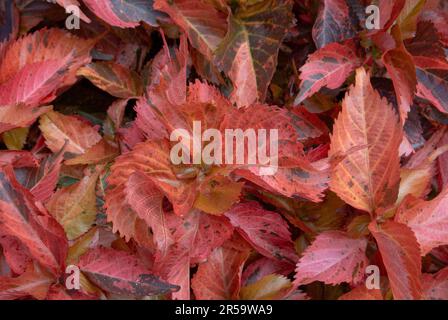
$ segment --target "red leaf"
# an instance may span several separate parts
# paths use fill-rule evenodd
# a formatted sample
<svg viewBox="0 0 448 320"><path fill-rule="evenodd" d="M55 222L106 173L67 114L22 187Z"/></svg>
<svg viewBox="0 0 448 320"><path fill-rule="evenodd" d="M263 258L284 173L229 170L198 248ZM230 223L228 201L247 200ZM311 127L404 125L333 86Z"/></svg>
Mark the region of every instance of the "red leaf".
<svg viewBox="0 0 448 320"><path fill-rule="evenodd" d="M334 124L329 156L344 155L343 160L336 165L331 176L330 188L342 199L353 207L373 213L378 207L386 207L395 203L399 189L399 146L402 140L402 130L397 117L391 106L373 88L369 80L369 76L364 69L360 68L356 74L356 85L351 87L343 102L342 111ZM355 152L354 148L361 148Z"/></svg>
<svg viewBox="0 0 448 320"><path fill-rule="evenodd" d="M139 218L145 221L152 230L154 235L154 240L162 254L166 253L169 247L174 241L166 224L165 217L162 206L164 196L158 189L156 185L146 175L141 172L134 172L127 181L125 189L126 196L126 200L137 214Z"/></svg>
<svg viewBox="0 0 448 320"><path fill-rule="evenodd" d="M12 42L7 43L3 50L0 66L0 100L4 101L0 104L22 102L35 106L39 103L47 103L54 99L56 92L64 86L72 85L76 80L76 73L77 69L91 60L89 53L93 42L78 38L69 33L59 29L43 29ZM19 80L22 85L17 86Z"/></svg>
<svg viewBox="0 0 448 320"><path fill-rule="evenodd" d="M119 64L111 62L93 62L78 70L77 75L79 76L83 76L92 82L96 86L114 96L120 98L135 98L141 96L143 93L143 85L139 75L135 72Z"/></svg>
<svg viewBox="0 0 448 320"><path fill-rule="evenodd" d="M416 72L412 57L408 52L402 42L398 27L394 27L396 41L398 43L396 48L389 50L382 55L382 60L393 82L397 98L397 101L399 106L400 116L403 124L405 120L412 104L417 85Z"/></svg>
<svg viewBox="0 0 448 320"><path fill-rule="evenodd" d="M34 63L21 70L11 78L0 85L0 105L10 105L22 103L32 106L36 106L43 103L47 103L55 99L55 92L60 86L63 73L67 67L71 57L67 56L65 59L59 60L50 60L43 62ZM20 82L20 86L16 85Z"/></svg>
<svg viewBox="0 0 448 320"><path fill-rule="evenodd" d="M418 83L417 88L417 92L418 96L422 97L430 101L436 108L442 112L447 113L448 109L446 106L448 103L448 63L443 62L435 66L431 65L417 64L416 69Z"/></svg>
<svg viewBox="0 0 448 320"><path fill-rule="evenodd" d="M24 273L29 265L32 261L31 257L27 254L27 250L25 246L16 238L12 236L4 236L0 238L0 244L2 248L3 254L10 269L15 273L20 275Z"/></svg>
<svg viewBox="0 0 448 320"><path fill-rule="evenodd" d="M329 176L329 170L323 170L319 171L317 168L314 170L298 168L278 168L277 172L273 175L260 175L259 168L251 168L248 170L240 170L234 171L239 175L248 180L269 191L283 195L287 197L300 197L315 202L320 202L323 196L323 192L328 188Z"/></svg>
<svg viewBox="0 0 448 320"><path fill-rule="evenodd" d="M234 88L230 99L240 107L248 106L258 100L263 101L277 64L277 57L280 45L292 20L291 9L291 0L276 0L267 2L262 6L256 5L240 7L235 13L231 13L228 19L228 31L226 36L221 42L214 54L214 60L220 69L225 72L232 81Z"/></svg>
<svg viewBox="0 0 448 320"><path fill-rule="evenodd" d="M330 89L336 89L342 85L346 79L355 69L361 65L362 61L358 56L356 47L353 41L348 41L343 44L335 43L330 44L322 48L310 55L306 63L300 69L301 72L300 77L301 80L300 91L295 100L293 105L298 105L304 100L320 90L321 88L326 87Z"/></svg>
<svg viewBox="0 0 448 320"><path fill-rule="evenodd" d="M172 283L180 286L182 288L177 292L172 294L173 299L190 299L190 265L205 261L208 257L210 260L210 252L223 244L226 240L230 238L233 232L233 228L224 218L203 213L193 210L186 218L181 218L175 215L167 215L169 225L176 243L169 248L168 252L164 256L160 251L157 252L154 267L157 273Z"/></svg>
<svg viewBox="0 0 448 320"><path fill-rule="evenodd" d="M133 28L138 26L141 21L145 22L152 26L158 26L156 19L158 14L152 9L153 1L151 0L82 0L90 10L110 25L122 28Z"/></svg>
<svg viewBox="0 0 448 320"><path fill-rule="evenodd" d="M365 238L354 239L344 232L338 231L327 231L318 235L310 247L307 248L297 265L296 271L295 282L296 286L304 284L308 284L315 281L321 281L328 284L338 284L343 282L354 283L359 283L362 279L364 275L364 270L368 263L365 253L367 242Z"/></svg>
<svg viewBox="0 0 448 320"><path fill-rule="evenodd" d="M91 250L81 257L79 264L81 270L91 281L104 290L108 292L123 295L144 296L164 294L178 290L179 288L160 279L149 271L136 256L122 251L100 247Z"/></svg>
<svg viewBox="0 0 448 320"><path fill-rule="evenodd" d="M39 126L45 139L46 145L54 152L58 152L66 143L65 151L77 155L85 153L88 149L100 141L101 137L97 131L93 127L73 116L67 116L51 110L41 117Z"/></svg>
<svg viewBox="0 0 448 320"><path fill-rule="evenodd" d="M30 151L3 150L0 150L0 161L1 165L10 164L13 168L34 167L38 167L38 161Z"/></svg>
<svg viewBox="0 0 448 320"><path fill-rule="evenodd" d="M412 230L404 224L388 221L381 225L377 225L375 221L369 225L369 229L376 240L385 267L387 272L394 299L399 300L420 299L422 294L421 283L420 279L421 275L421 263L419 245Z"/></svg>
<svg viewBox="0 0 448 320"><path fill-rule="evenodd" d="M238 299L241 282L241 278L243 266L250 253L246 245L236 238L234 238L224 243L222 247L216 248L209 257L207 261L199 266L198 270L192 280L192 288L196 298L202 300L233 300Z"/></svg>
<svg viewBox="0 0 448 320"><path fill-rule="evenodd" d="M356 287L347 293L341 296L338 300L383 300L383 298L380 290L378 289L367 289L367 287L363 284Z"/></svg>
<svg viewBox="0 0 448 320"><path fill-rule="evenodd" d="M396 214L396 221L406 224L414 232L418 242L420 244L421 254L423 256L430 252L432 249L442 245L448 244L448 214L446 210L448 203L448 188L445 188L438 196L430 201L426 201L421 199L405 199Z"/></svg>
<svg viewBox="0 0 448 320"><path fill-rule="evenodd" d="M426 274L426 273L422 275L423 295L422 299L429 300L448 300L448 267L444 268L435 274Z"/></svg>
<svg viewBox="0 0 448 320"><path fill-rule="evenodd" d="M59 152L53 155L48 157L41 162L39 170L37 170L37 176L34 177L38 179L34 185L30 188L30 190L36 201L40 201L44 202L48 200L53 193L56 187L58 180L63 159L64 146Z"/></svg>
<svg viewBox="0 0 448 320"><path fill-rule="evenodd" d="M169 154L169 145L163 141L158 142L148 141L147 142L139 144L131 151L117 158L111 169L111 174L108 179L110 188L106 195L106 204L108 220L113 222L113 228L114 232L119 231L121 235L128 239L134 236L137 216L125 200L125 184L134 172L138 172L145 173L165 196L170 200L176 213L180 215L186 214L191 208L196 196L196 188L185 180L178 180L173 170Z"/></svg>
<svg viewBox="0 0 448 320"><path fill-rule="evenodd" d="M286 223L278 213L265 210L256 202L249 202L238 204L231 209L225 214L229 219L231 223L244 238L258 251L262 254L270 258L287 261L294 264L297 260L297 256L294 250L290 232Z"/></svg>
<svg viewBox="0 0 448 320"><path fill-rule="evenodd" d="M14 278L0 276L0 300L10 300L31 297L41 300L46 298L50 285L55 281L55 279L47 275L37 268L30 267L27 271L18 277Z"/></svg>
<svg viewBox="0 0 448 320"><path fill-rule="evenodd" d="M16 181L13 171L11 167L3 167L0 174L1 179L0 184L0 235L15 237L26 247L27 253L42 265L47 268L54 274L60 273L65 263L65 257L67 250L67 241L63 230L59 224L41 207L37 207L31 194Z"/></svg>
<svg viewBox="0 0 448 320"><path fill-rule="evenodd" d="M338 42L352 38L355 34L355 28L352 21L349 7L346 0L325 0L320 3L320 10L313 27L312 34L314 42L319 50L324 47L329 43Z"/></svg>
<svg viewBox="0 0 448 320"><path fill-rule="evenodd" d="M45 107L30 107L23 104L13 104L5 106L0 106L0 133L2 133L19 127L21 128L30 126L40 115L44 114L53 108L49 106Z"/></svg>
<svg viewBox="0 0 448 320"><path fill-rule="evenodd" d="M157 254L154 264L154 272L174 285L180 287L179 291L172 293L172 299L186 300L190 300L190 263L189 248L181 244L173 244L166 255Z"/></svg>
<svg viewBox="0 0 448 320"><path fill-rule="evenodd" d="M156 0L153 7L168 14L174 21L178 25L187 33L190 41L193 46L210 59L212 58L212 54L225 36L227 28L225 15L214 8L211 3L193 0L177 0L173 1L161 0Z"/></svg>
<svg viewBox="0 0 448 320"><path fill-rule="evenodd" d="M264 277L268 275L275 274L287 276L294 271L294 266L289 263L264 257L261 258L252 263L245 267L242 277L242 282L245 286L256 282Z"/></svg>
<svg viewBox="0 0 448 320"><path fill-rule="evenodd" d="M194 210L187 215L186 217L182 218L172 215L169 216L170 222L170 228L176 241L185 247L189 249L189 255L191 260L191 264L199 263L205 261L210 253L213 249L220 246L233 235L233 228L226 218L207 214Z"/></svg>

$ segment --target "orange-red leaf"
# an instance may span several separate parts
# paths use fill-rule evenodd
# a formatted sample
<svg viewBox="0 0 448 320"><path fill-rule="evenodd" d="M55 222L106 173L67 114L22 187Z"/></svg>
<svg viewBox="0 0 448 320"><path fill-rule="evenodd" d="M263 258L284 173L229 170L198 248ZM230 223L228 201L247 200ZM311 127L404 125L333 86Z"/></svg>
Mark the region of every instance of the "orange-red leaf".
<svg viewBox="0 0 448 320"><path fill-rule="evenodd" d="M101 137L97 131L93 127L73 116L64 115L54 111L50 111L40 117L40 128L45 138L45 141L48 147L54 152L58 151L67 143L65 151L76 155L83 154L91 147L96 144L101 140Z"/></svg>
<svg viewBox="0 0 448 320"><path fill-rule="evenodd" d="M396 220L409 226L415 234L420 246L422 257L438 246L448 244L448 214L447 210L448 202L448 188L445 188L438 196L430 201L426 201L422 199L413 199L409 198L404 200L397 213Z"/></svg>
<svg viewBox="0 0 448 320"><path fill-rule="evenodd" d="M413 232L410 228L403 224L391 221L387 221L379 226L374 220L369 226L369 228L377 242L380 253L388 276L394 299L401 300L420 299L422 294L421 281L421 262L419 245Z"/></svg>
<svg viewBox="0 0 448 320"><path fill-rule="evenodd" d="M225 214L230 220L232 224L249 243L258 251L265 256L275 259L287 261L294 264L298 258L295 252L292 244L291 235L286 222L280 215L274 212L265 210L256 202L248 202L236 205Z"/></svg>
<svg viewBox="0 0 448 320"><path fill-rule="evenodd" d="M77 75L83 76L91 81L96 86L114 96L120 98L127 98L138 97L143 94L143 85L139 75L135 72L126 68L119 64L111 62L94 62L78 70Z"/></svg>
<svg viewBox="0 0 448 320"><path fill-rule="evenodd" d="M151 295L164 294L178 290L179 288L162 280L150 272L137 257L129 253L112 249L99 247L91 250L81 257L79 264L81 270L91 281L104 290L112 293L137 296L141 297Z"/></svg>
<svg viewBox="0 0 448 320"><path fill-rule="evenodd" d="M9 236L14 237L20 241L26 249L26 253L54 274L58 274L61 272L67 250L67 241L63 230L53 217L43 208L38 206L30 192L23 187L19 183L15 178L12 167L3 167L0 172L0 236Z"/></svg>
<svg viewBox="0 0 448 320"><path fill-rule="evenodd" d="M340 87L354 70L361 65L362 61L358 56L356 47L353 41L348 41L342 44L338 43L332 43L322 48L310 55L306 63L300 69L300 78L301 80L300 91L295 100L293 105L298 105L304 100L320 90L321 88L326 87L333 89Z"/></svg>
<svg viewBox="0 0 448 320"><path fill-rule="evenodd" d="M423 295L422 299L431 300L448 300L448 267L446 267L435 274L426 274L426 273L422 275Z"/></svg>
<svg viewBox="0 0 448 320"><path fill-rule="evenodd" d="M341 296L338 300L383 300L382 292L378 289L369 289L364 285L366 284L362 284L357 287L356 287L347 293Z"/></svg>
<svg viewBox="0 0 448 320"><path fill-rule="evenodd" d="M190 41L193 46L210 59L212 58L212 54L226 34L227 29L226 16L221 12L215 9L212 4L204 1L190 0L177 0L173 1L161 0L154 1L154 8L168 14L174 21L178 25L187 33Z"/></svg>
<svg viewBox="0 0 448 320"><path fill-rule="evenodd" d="M330 156L341 154L345 156L341 162L337 164L331 175L330 188L342 199L352 206L372 213L379 208L394 204L397 198L400 178L399 165L399 146L402 140L402 130L397 117L391 106L373 89L366 71L362 68L357 70L355 86L351 87L342 104L342 111L335 123L331 140Z"/></svg>
<svg viewBox="0 0 448 320"><path fill-rule="evenodd" d="M200 265L197 272L192 279L192 288L195 295L196 299L211 300L224 300L222 299L233 300L238 299L241 283L241 278L243 266L250 253L246 245L234 238L225 243L222 247L216 248L211 254L206 262Z"/></svg>
<svg viewBox="0 0 448 320"><path fill-rule="evenodd" d="M367 242L365 238L354 239L347 234L341 231L327 231L318 235L310 247L307 248L297 265L295 280L296 285L307 284L316 281L321 281L328 284L338 284L343 282L354 283L359 283L364 275L364 270L368 262L365 253Z"/></svg>

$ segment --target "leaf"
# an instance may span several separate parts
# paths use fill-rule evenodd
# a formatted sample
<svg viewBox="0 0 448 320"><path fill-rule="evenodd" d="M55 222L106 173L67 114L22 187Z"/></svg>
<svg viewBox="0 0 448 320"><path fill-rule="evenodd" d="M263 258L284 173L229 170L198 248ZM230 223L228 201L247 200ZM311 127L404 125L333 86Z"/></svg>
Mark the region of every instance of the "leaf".
<svg viewBox="0 0 448 320"><path fill-rule="evenodd" d="M309 56L307 61L300 69L300 91L294 101L294 105L298 105L304 100L325 87L332 89L336 89L341 86L355 69L361 65L362 61L358 56L356 47L353 41L348 41L342 44L336 43L330 44L318 50Z"/></svg>
<svg viewBox="0 0 448 320"><path fill-rule="evenodd" d="M429 300L448 300L448 268L445 268L439 271L435 274L425 274L427 273L422 274L423 295L422 299Z"/></svg>
<svg viewBox="0 0 448 320"><path fill-rule="evenodd" d="M423 65L442 63L440 64L446 64L446 60L441 37L436 27L431 21L424 20L417 23L417 33L414 38L406 40L405 43L406 48L410 54L414 57L414 61L416 65L422 64Z"/></svg>
<svg viewBox="0 0 448 320"><path fill-rule="evenodd" d="M418 242L420 244L421 254L423 256L430 252L432 249L444 244L448 244L448 215L446 211L446 207L448 204L448 190L445 189L435 198L429 201L419 199L412 201L412 199L404 200L397 212L397 221L407 225L414 232Z"/></svg>
<svg viewBox="0 0 448 320"><path fill-rule="evenodd" d="M27 136L28 136L29 128L17 128L6 132L2 134L3 141L9 150L22 150L26 142Z"/></svg>
<svg viewBox="0 0 448 320"><path fill-rule="evenodd" d="M90 62L91 58L89 53L92 47L93 42L76 37L69 33L59 29L42 29L33 33L6 44L2 56L2 63L0 63L0 96L1 104L15 104L21 102L28 104L32 107L49 102L55 98L55 94L62 88L73 84L76 80L76 72L79 67ZM23 85L17 86L19 80Z"/></svg>
<svg viewBox="0 0 448 320"><path fill-rule="evenodd" d="M176 241L188 249L191 264L203 262L206 260L212 250L221 245L233 235L233 227L226 218L217 216L210 215L200 212L197 210L193 210L184 219L173 215L170 216L170 228Z"/></svg>
<svg viewBox="0 0 448 320"><path fill-rule="evenodd" d="M138 296L140 297L154 295L164 294L178 290L179 288L160 279L149 271L136 256L122 251L100 247L91 250L82 256L78 265L83 273L94 283L105 291L117 294Z"/></svg>
<svg viewBox="0 0 448 320"><path fill-rule="evenodd" d="M25 273L27 269L32 262L31 257L27 253L26 247L16 238L12 236L2 236L0 239L0 244L2 248L2 252L5 259L8 265L12 272L19 275Z"/></svg>
<svg viewBox="0 0 448 320"><path fill-rule="evenodd" d="M359 283L362 279L364 274L364 270L368 263L365 253L367 242L366 238L352 238L346 233L339 231L327 231L318 235L311 245L305 251L296 268L296 274L294 283L296 286L311 283L315 281L321 281L327 284L338 284L343 282L354 283Z"/></svg>
<svg viewBox="0 0 448 320"><path fill-rule="evenodd" d="M143 85L139 76L137 73L122 66L122 65L110 62L94 62L78 70L77 75L79 76L83 76L92 82L96 86L114 96L120 98L133 98L141 96L143 93Z"/></svg>
<svg viewBox="0 0 448 320"><path fill-rule="evenodd" d="M353 207L373 213L380 207L386 207L393 204L397 199L399 184L399 162L398 151L402 138L402 130L395 113L390 105L371 86L368 75L364 69L358 69L356 76L356 85L351 87L342 104L342 111L334 125L329 156L340 154L347 155L335 168L331 175L330 188L342 199ZM355 147L364 147L359 150L351 152Z"/></svg>
<svg viewBox="0 0 448 320"><path fill-rule="evenodd" d="M126 184L125 190L126 196L126 200L137 214L139 218L145 221L152 230L158 250L164 255L168 250L169 246L173 244L174 240L166 224L165 218L165 214L162 207L163 199L163 194L159 191L157 187L146 175L141 172L134 172L130 177Z"/></svg>
<svg viewBox="0 0 448 320"><path fill-rule="evenodd" d="M195 201L194 206L199 209L210 214L220 215L230 209L233 204L239 201L241 191L243 187L244 183L238 182L234 182L222 176L217 176L206 183L202 183L199 195L198 196Z"/></svg>
<svg viewBox="0 0 448 320"><path fill-rule="evenodd" d="M13 168L34 167L38 167L38 161L32 153L28 151L12 151L0 150L0 165L10 164Z"/></svg>
<svg viewBox="0 0 448 320"><path fill-rule="evenodd" d="M403 35L403 39L406 39L414 37L416 32L417 26L417 20L421 11L425 7L426 0L410 0L406 1L404 6L398 17L397 22L401 31Z"/></svg>
<svg viewBox="0 0 448 320"><path fill-rule="evenodd" d="M203 300L233 300L238 298L241 284L241 277L243 266L249 255L249 251L246 245L236 238L229 240L221 247L214 249L206 263L200 264L197 271L192 280L192 288L196 299Z"/></svg>
<svg viewBox="0 0 448 320"><path fill-rule="evenodd" d="M338 300L383 300L383 297L380 290L378 289L367 289L367 287L363 284L356 287L350 291L341 296Z"/></svg>
<svg viewBox="0 0 448 320"><path fill-rule="evenodd" d="M72 240L82 235L90 229L94 222L97 214L95 189L99 174L99 170L97 170L86 176L80 181L67 187L59 189L50 199L46 206L48 210L57 221L63 226L69 240Z"/></svg>
<svg viewBox="0 0 448 320"><path fill-rule="evenodd" d="M30 267L25 273L15 278L0 276L0 300L10 300L28 297L30 296L40 300L45 299L50 286L53 283L54 279L37 268Z"/></svg>
<svg viewBox="0 0 448 320"><path fill-rule="evenodd" d="M147 175L162 193L171 201L177 215L184 215L190 211L196 196L196 191L195 187L185 180L178 180L173 170L169 154L169 147L167 143L163 142L147 141L136 146L131 152L124 154L117 158L111 169L111 174L108 179L110 187L106 195L107 220L113 223L113 232L117 231L128 240L135 235L135 226L138 217L127 202L122 200L125 199L125 184L134 172L138 171Z"/></svg>
<svg viewBox="0 0 448 320"><path fill-rule="evenodd" d="M440 36L441 36L442 40L445 45L448 43L447 19L445 18L447 17L446 12L441 11L437 11L436 7L434 10L427 10L423 11L419 17L419 19L425 21L429 21L433 23L435 28L437 29Z"/></svg>
<svg viewBox="0 0 448 320"><path fill-rule="evenodd" d="M287 262L283 262L278 260L271 259L264 257L262 257L244 267L244 271L242 277L242 283L246 286L254 283L269 275L273 274L287 276L293 272L295 266Z"/></svg>
<svg viewBox="0 0 448 320"><path fill-rule="evenodd" d="M205 1L185 0L177 0L173 1L161 0L154 1L154 8L168 14L174 22L184 30L188 35L189 40L193 47L197 49L204 55L212 60L212 55L226 34L227 26L225 14L215 9L213 5Z"/></svg>
<svg viewBox="0 0 448 320"><path fill-rule="evenodd" d="M395 33L396 41L398 44L396 48L389 50L382 55L382 60L393 82L396 94L400 112L400 117L403 123L406 119L409 111L412 104L414 95L416 91L417 80L415 67L413 63L412 57L407 51L403 44L397 27L392 29Z"/></svg>
<svg viewBox="0 0 448 320"><path fill-rule="evenodd" d="M239 106L248 106L258 100L263 101L269 84L276 68L278 51L292 20L291 9L291 2L287 0L263 0L249 7L238 9L235 13L231 13L228 19L228 32L216 50L214 60L220 69L225 72L232 81L234 88L230 99Z"/></svg>
<svg viewBox="0 0 448 320"><path fill-rule="evenodd" d="M72 116L67 116L54 111L49 111L40 118L40 128L45 138L46 145L54 152L58 151L67 143L65 151L76 155L83 154L91 147L100 141L101 137L93 127L86 123Z"/></svg>
<svg viewBox="0 0 448 320"><path fill-rule="evenodd" d="M73 242L69 248L66 261L67 265L76 264L79 262L80 257L86 253L89 249L95 246L99 242L101 233L101 229L95 226L81 236L75 240Z"/></svg>
<svg viewBox="0 0 448 320"><path fill-rule="evenodd" d="M36 201L46 202L50 197L53 193L57 185L63 159L64 147L55 154L49 156L41 161L40 166L38 170L34 169L30 173L26 178L28 179L27 182L32 184L25 184L30 190Z"/></svg>
<svg viewBox="0 0 448 320"><path fill-rule="evenodd" d="M297 260L297 256L294 251L291 235L286 222L282 219L280 215L274 212L265 210L256 202L249 202L236 205L225 214L229 219L231 223L243 237L247 241L259 252L269 258L287 261L294 264Z"/></svg>
<svg viewBox="0 0 448 320"><path fill-rule="evenodd" d="M296 168L278 168L277 172L273 175L260 175L259 168L251 168L248 170L239 170L235 171L239 175L265 189L288 197L300 197L315 202L320 202L323 197L323 192L328 188L329 174L328 170L319 171L317 168L313 170L298 167Z"/></svg>
<svg viewBox="0 0 448 320"><path fill-rule="evenodd" d="M180 286L182 288L177 292L172 294L172 299L190 299L190 265L210 260L211 252L215 249L219 247L232 236L233 230L232 226L224 218L205 214L193 209L184 219L172 214L167 216L170 227L174 239L176 243L170 247L167 253L163 255L159 250L155 256L154 269L157 273L172 283Z"/></svg>
<svg viewBox="0 0 448 320"><path fill-rule="evenodd" d="M65 165L93 164L97 164L112 161L119 153L117 148L109 143L105 139L101 139L100 141L85 151L85 153L65 161Z"/></svg>
<svg viewBox="0 0 448 320"><path fill-rule="evenodd" d="M44 210L36 205L33 197L30 192L21 186L14 177L14 173L11 167L6 166L1 169L0 176L0 236L6 236L15 237L26 248L26 252L44 267L56 275L59 274L64 264L65 255L67 251L67 241L64 233L62 229L52 217Z"/></svg>
<svg viewBox="0 0 448 320"><path fill-rule="evenodd" d="M448 100L448 63L444 63L436 66L420 64L416 66L416 71L418 83L417 88L417 92L418 96L422 97L430 101L436 108L442 112L447 113L448 111L446 107Z"/></svg>
<svg viewBox="0 0 448 320"><path fill-rule="evenodd" d="M84 4L101 19L113 26L123 28L133 28L138 26L141 21L145 22L154 27L158 26L156 19L158 14L153 9L153 0L83 0Z"/></svg>
<svg viewBox="0 0 448 320"><path fill-rule="evenodd" d="M0 104L5 105L23 103L32 106L37 106L40 104L49 102L55 98L55 91L60 87L62 78L61 76L67 67L69 58L65 58L65 59L57 61L56 60L34 63L19 71L15 76L4 82L0 86ZM17 86L18 82L22 84L21 86Z"/></svg>
<svg viewBox="0 0 448 320"><path fill-rule="evenodd" d="M401 12L407 1L408 0L396 0L392 1L384 0L379 0L377 5L380 10L380 15L379 19L380 23L380 31L384 31L390 28L397 19ZM374 32L378 32L376 29Z"/></svg>
<svg viewBox="0 0 448 320"><path fill-rule="evenodd" d="M328 43L339 42L352 38L355 34L355 28L353 24L349 6L347 4L346 0L325 0L320 3L319 13L314 23L312 34L314 42L319 50L327 45Z"/></svg>
<svg viewBox="0 0 448 320"><path fill-rule="evenodd" d="M174 244L166 255L156 255L154 263L154 272L181 289L171 295L173 300L190 300L190 265L189 248L186 247L180 244Z"/></svg>
<svg viewBox="0 0 448 320"><path fill-rule="evenodd" d="M421 263L419 245L412 230L404 224L388 221L381 225L377 225L375 221L369 225L369 229L376 240L385 267L387 272L393 295L395 300L401 300L420 299L422 294L421 283L420 279L421 273Z"/></svg>
<svg viewBox="0 0 448 320"><path fill-rule="evenodd" d="M249 285L242 288L240 292L240 298L243 300L274 300L282 297L291 286L291 282L285 277L280 275L272 274L266 276L254 283Z"/></svg>
<svg viewBox="0 0 448 320"><path fill-rule="evenodd" d="M40 116L51 110L52 108L51 106L41 107L29 107L23 104L14 105L0 106L0 133L6 132L16 128L24 128L29 126Z"/></svg>
<svg viewBox="0 0 448 320"><path fill-rule="evenodd" d="M444 134L444 130L440 130L432 135L432 137L427 141L423 147L410 157L406 164L400 169L400 178L401 178L398 198L396 204L400 204L406 196L410 194L417 198L426 197L431 190L431 181L436 172L435 164L434 162L443 149L442 147L437 150L437 146Z"/></svg>

